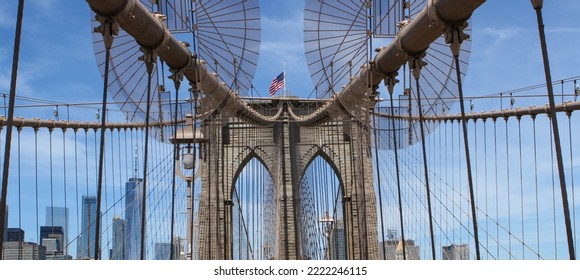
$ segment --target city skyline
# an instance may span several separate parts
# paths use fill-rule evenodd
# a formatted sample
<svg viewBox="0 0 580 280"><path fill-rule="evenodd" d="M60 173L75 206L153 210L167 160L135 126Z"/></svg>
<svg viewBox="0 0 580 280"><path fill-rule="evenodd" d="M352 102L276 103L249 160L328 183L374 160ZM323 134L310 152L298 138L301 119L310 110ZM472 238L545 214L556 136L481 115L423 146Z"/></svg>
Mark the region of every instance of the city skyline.
<svg viewBox="0 0 580 280"><path fill-rule="evenodd" d="M20 228L27 233L25 241L41 244L41 226L63 226L65 248L71 256L92 258L95 248L85 244L96 239L89 232L94 229L94 222L84 222L84 218L100 216L112 225L103 229L106 240L102 242L103 258L116 256L123 245L123 259L138 259L140 249L140 204L143 199L133 191L128 191L128 184L137 177L131 167L122 169L130 165L117 154L131 153L134 148L142 153L143 145L139 144L127 148L116 144L122 133L112 134L107 144L105 190L104 208L99 215L85 213L84 198L96 195L96 175L83 170L96 170L96 157L90 147L95 146L97 137L82 131L77 132L70 129L64 134L35 134L25 129L22 133L22 143L18 145L18 160L39 158L52 164L36 169L33 163L24 164L17 169L12 162L8 202L11 211L6 210L5 241L10 228ZM53 100L58 106L52 104L32 109L27 107L29 101L18 100L17 115L37 117L43 119L78 119L95 121L96 106L63 106L70 102L93 102L101 97L102 81L94 61L91 40L90 9L86 3L66 3L62 0L49 1L33 0L25 11L25 28L19 88L19 96ZM472 16L472 52L464 90L472 96L494 96L503 91L543 83L545 78L536 69L541 68L539 59L528 59L539 56L535 17L529 1L502 3L498 1L488 1ZM280 72L283 60L288 61L288 88L299 96L307 95L312 89L304 53L303 32L295 26L302 26L304 2L300 1L260 1L262 16L262 41L260 62L255 81L257 90L263 95L267 95L267 86L273 77ZM580 43L580 25L569 20L580 12L578 2L556 1L545 4L546 25L555 80L576 76L579 56L561 54L575 53L574 47ZM15 21L15 1L4 1L0 6L0 33L3 38L11 38L0 43L0 64L7 66L0 69L1 92L8 92L10 53ZM147 257L152 259L155 250L152 245L171 239L168 235L146 229ZM475 110L494 109L499 102L487 102L484 98L474 100ZM111 120L124 122L124 116L115 106L111 106ZM69 153L75 148L66 141L79 138L78 157ZM63 216L50 209L65 209L65 223L60 222L52 217ZM528 106L524 98L516 97L517 106ZM572 83L562 84L562 91L570 91ZM37 135L40 144L35 155L34 140ZM149 218L168 222L167 216ZM557 258L562 257L562 249L553 254ZM36 174L36 183L32 178L27 172ZM443 249L439 247L436 252L444 256ZM44 26L62 26L61 30ZM65 84L61 81L64 76L69 77ZM422 253L427 246L421 244ZM23 175L16 175L21 168ZM287 12L277 13L281 8ZM16 162L16 151L12 158ZM84 158L85 153L93 157Z"/></svg>

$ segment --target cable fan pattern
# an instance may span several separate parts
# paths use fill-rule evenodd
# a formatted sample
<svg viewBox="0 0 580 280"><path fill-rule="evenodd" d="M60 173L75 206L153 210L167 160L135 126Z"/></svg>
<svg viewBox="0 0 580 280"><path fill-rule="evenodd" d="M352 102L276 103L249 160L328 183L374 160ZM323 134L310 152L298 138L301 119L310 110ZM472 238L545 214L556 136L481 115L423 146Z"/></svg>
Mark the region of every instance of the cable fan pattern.
<svg viewBox="0 0 580 280"><path fill-rule="evenodd" d="M318 97L328 97L337 92L354 76L359 72L361 66L370 60L372 53L371 46L376 47L388 44L400 29L400 25L411 19L426 6L427 0L403 1L380 1L346 0L333 1L321 0L307 0L305 7L304 31L305 49L308 65ZM420 84L422 97L425 101L424 109L425 115L436 115L448 113L455 101L457 86L453 57L443 36L434 42L427 51L424 60L428 64L421 73ZM464 77L467 69L471 43L468 39L463 43L460 58L462 77ZM410 88L410 75L403 73L403 78L401 82L405 88ZM416 98L412 98L411 113L416 114ZM471 29L467 28L465 33L470 34ZM412 94L416 96L413 89Z"/></svg>
<svg viewBox="0 0 580 280"><path fill-rule="evenodd" d="M192 52L197 54L198 59L205 60L209 71L217 73L224 83L241 94L247 93L251 87L257 64L260 46L260 24L258 0L247 0L225 1L217 0L195 1L192 8L192 2L187 0L171 0L161 1L143 0L141 1L151 12L160 13L166 16L164 21L169 30L181 40L191 43ZM113 99L125 114L128 121L141 121L145 120L147 87L147 73L145 65L139 58L142 54L139 45L125 31L120 30L111 50L111 64L109 90ZM170 82L167 77L171 75L167 66L158 61L152 76L152 97L150 118L154 123L172 120L175 98L166 84ZM105 51L101 34L93 33L93 47L98 67L104 77ZM180 93L179 114L182 118L193 110L189 100L189 93ZM92 20L93 28L101 24L96 20Z"/></svg>

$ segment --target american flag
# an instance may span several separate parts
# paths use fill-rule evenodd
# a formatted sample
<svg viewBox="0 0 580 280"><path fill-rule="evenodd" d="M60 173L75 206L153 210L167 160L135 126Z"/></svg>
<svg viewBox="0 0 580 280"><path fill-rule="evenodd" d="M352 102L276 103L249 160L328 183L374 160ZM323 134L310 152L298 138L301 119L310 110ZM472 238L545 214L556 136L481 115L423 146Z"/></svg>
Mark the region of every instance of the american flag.
<svg viewBox="0 0 580 280"><path fill-rule="evenodd" d="M285 83L285 76L283 71L280 75L279 75L274 79L272 81L269 88L269 92L270 96L274 95L277 91L284 87Z"/></svg>

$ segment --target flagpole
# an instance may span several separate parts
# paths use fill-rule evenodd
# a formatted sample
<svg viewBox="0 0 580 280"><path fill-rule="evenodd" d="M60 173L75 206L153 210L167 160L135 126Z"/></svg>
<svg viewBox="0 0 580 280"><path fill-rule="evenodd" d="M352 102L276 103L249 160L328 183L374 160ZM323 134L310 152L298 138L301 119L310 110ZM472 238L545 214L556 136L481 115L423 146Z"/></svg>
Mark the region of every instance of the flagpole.
<svg viewBox="0 0 580 280"><path fill-rule="evenodd" d="M284 59L283 66L283 71L284 83L283 96L286 97L287 97L286 82L286 64Z"/></svg>

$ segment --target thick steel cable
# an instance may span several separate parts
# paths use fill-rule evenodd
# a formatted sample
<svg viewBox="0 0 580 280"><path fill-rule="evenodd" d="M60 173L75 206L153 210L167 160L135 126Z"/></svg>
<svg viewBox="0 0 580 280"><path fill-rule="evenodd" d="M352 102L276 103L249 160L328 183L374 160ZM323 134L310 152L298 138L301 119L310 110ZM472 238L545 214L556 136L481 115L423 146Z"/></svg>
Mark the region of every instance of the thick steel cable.
<svg viewBox="0 0 580 280"><path fill-rule="evenodd" d="M397 131L395 128L395 119L391 118L392 131L393 137L393 145L394 145L393 149L395 156L395 164L397 185L397 189L399 217L401 229L401 239L403 240L402 244L403 254L403 260L406 260L407 256L406 249L406 245L404 229L404 220L402 202L401 188L400 175L400 171L398 151L397 138ZM394 107L393 92L389 92L390 100L391 113L394 114ZM383 249L384 251L384 244Z"/></svg>
<svg viewBox="0 0 580 280"><path fill-rule="evenodd" d="M193 234L195 210L195 177L193 174L191 180L187 180L188 187L187 189L189 190L191 199L190 204L191 204L190 227L189 229L191 238L190 243L190 259L193 260L194 248L194 239ZM193 130L193 136L197 135L197 124L196 126L197 118L197 108L193 115L193 124L192 122ZM194 143L193 152L193 160L194 174L197 164L197 149ZM196 106L198 97L197 92L194 95L194 107ZM192 146L188 145L188 152L191 152L191 147Z"/></svg>
<svg viewBox="0 0 580 280"><path fill-rule="evenodd" d="M574 186L575 186L574 176L573 143L572 133L571 118L571 112L567 112L566 114L568 119L568 126L569 144L570 166L571 181L572 197L572 205L576 205L575 202L576 195L575 194L575 190ZM577 242L576 219L576 210L574 207L572 210L572 216L574 232L574 236L575 238L574 242L574 246L575 250L577 248L576 244Z"/></svg>
<svg viewBox="0 0 580 280"><path fill-rule="evenodd" d="M174 259L174 244L175 210L175 194L177 170L175 169L177 168L175 163L179 160L179 144L176 142L173 147L173 160L174 160L172 176L171 213L171 218L170 241L170 260ZM178 73L173 73L177 76L173 76L175 89L176 90L174 120L174 126L173 139L177 140L177 131L179 103L179 93L180 83Z"/></svg>
<svg viewBox="0 0 580 280"><path fill-rule="evenodd" d="M189 202L191 206L191 214L189 219L190 245L189 243L190 260L194 260L194 239L193 232L194 234L195 206L195 177L193 174L191 180L186 180L188 190L190 195L191 201ZM190 82L191 90L194 96L193 101L193 120L192 126L194 138L197 134L197 109L198 95L199 93L197 88L200 80L200 75L198 68L199 59L197 55L195 55L193 68L195 72L195 82ZM191 29L192 39L192 47L195 54L199 54L198 44L196 39L198 35L195 28ZM192 27L196 25L198 9L190 9L190 23ZM195 144L193 146L193 160L194 174L197 164L197 148ZM191 152L191 145L188 143L187 150L188 148L188 153ZM199 147L201 147L200 143ZM199 225L199 218L198 223Z"/></svg>
<svg viewBox="0 0 580 280"><path fill-rule="evenodd" d="M571 221L568 197L565 178L565 174L562 155L562 151L559 132L557 117L555 109L555 104L551 73L549 60L545 33L542 12L542 1L532 0L532 3L536 12L541 46L543 59L544 69L546 79L548 94L550 114L554 142L556 151L556 155L561 194L562 198L565 227L567 238L569 256L570 260L576 260L574 245L574 240Z"/></svg>
<svg viewBox="0 0 580 280"><path fill-rule="evenodd" d="M151 96L151 85L152 79L153 65L155 62L154 58L155 56L152 50L146 50L144 58L146 62L145 63L149 64L147 68L147 102L146 107L145 126L144 153L143 182L141 216L141 233L140 259L145 261L145 227L146 217L147 187L148 159L149 136L149 132Z"/></svg>
<svg viewBox="0 0 580 280"><path fill-rule="evenodd" d="M113 42L113 22L109 19L104 19L100 27L100 30L102 34L105 47L105 69L103 85L103 103L101 109L102 113L100 131L101 131L100 142L97 182L97 216L101 215L101 206L103 182L103 172L105 157L105 140L107 116L107 98L109 87L109 71L111 56L111 49ZM95 246L94 259L99 260L101 255L100 242L101 219L99 216L96 220L95 230Z"/></svg>
<svg viewBox="0 0 580 280"><path fill-rule="evenodd" d="M104 74L103 97L103 101L101 111L102 112L100 133L100 146L98 167L97 196L97 208L96 212L100 216L101 210L102 190L103 180L104 158L106 125L107 109L108 82L109 78L110 57L111 53L110 51L110 47L107 47L105 55L106 57ZM95 261L100 259L100 239L101 219L99 216L96 220L95 248L94 257Z"/></svg>
<svg viewBox="0 0 580 280"><path fill-rule="evenodd" d="M12 69L11 77L8 113L4 155L2 179L2 188L0 196L0 260L3 260L3 248L6 220L6 212L8 181L11 151L12 133L14 114L14 109L16 93L16 87L18 70L20 47L24 4L24 0L19 0L15 37L14 45Z"/></svg>
<svg viewBox="0 0 580 280"><path fill-rule="evenodd" d="M476 252L476 259L481 260L478 228L476 211L475 198L475 194L474 190L471 163L470 153L469 148L469 142L467 126L467 121L465 117L465 109L460 67L459 54L454 54L457 81L459 98L460 110L461 110L463 137L466 160L466 164L471 206L472 221L473 225L475 246Z"/></svg>
<svg viewBox="0 0 580 280"><path fill-rule="evenodd" d="M417 103L419 114L419 120L421 136L421 142L423 158L423 162L425 181L425 185L427 198L427 202L429 221L430 238L431 246L432 259L435 260L436 259L435 244L434 237L433 222L431 200L431 193L429 183L429 179L427 159L425 143L425 137L424 126L423 111L421 105L421 97L419 79L419 75L415 76L417 99Z"/></svg>

